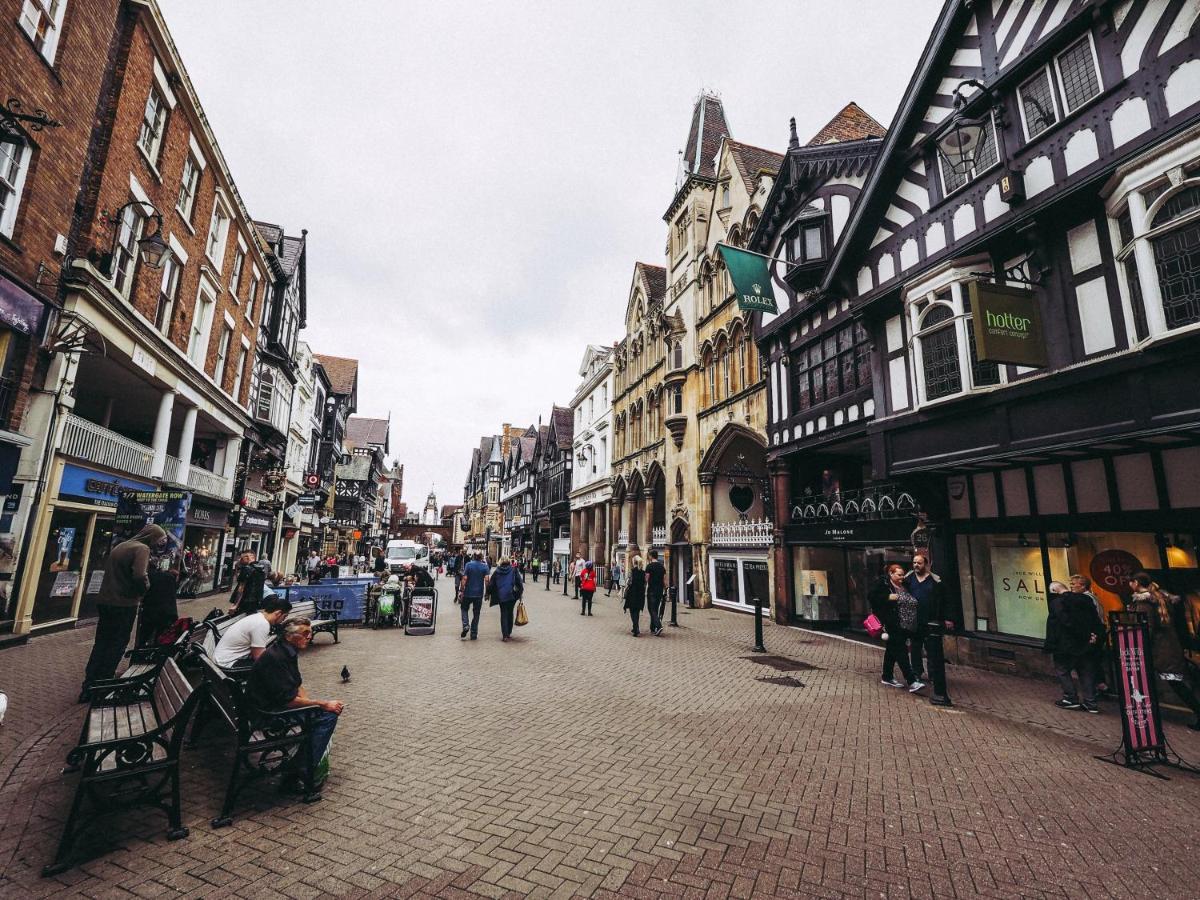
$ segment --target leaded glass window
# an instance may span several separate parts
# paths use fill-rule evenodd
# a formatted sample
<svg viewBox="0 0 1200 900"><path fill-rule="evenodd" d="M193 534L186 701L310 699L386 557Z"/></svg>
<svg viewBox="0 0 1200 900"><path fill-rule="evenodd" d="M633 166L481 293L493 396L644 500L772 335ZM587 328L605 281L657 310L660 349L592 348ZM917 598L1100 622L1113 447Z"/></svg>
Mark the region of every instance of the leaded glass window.
<svg viewBox="0 0 1200 900"><path fill-rule="evenodd" d="M1060 55L1057 60L1060 81L1065 107L1068 113L1072 113L1089 100L1100 93L1099 77L1089 35L1084 36Z"/></svg>
<svg viewBox="0 0 1200 900"><path fill-rule="evenodd" d="M1030 140L1057 122L1056 108L1048 70L1043 68L1019 87L1019 96L1027 136Z"/></svg>
<svg viewBox="0 0 1200 900"><path fill-rule="evenodd" d="M1156 238L1152 242L1167 328L1174 329L1200 322L1200 218Z"/></svg>
<svg viewBox="0 0 1200 900"><path fill-rule="evenodd" d="M963 386L958 353L958 347L953 310L944 304L934 304L926 314L921 322L922 331L920 336L926 400L934 400L960 392Z"/></svg>
<svg viewBox="0 0 1200 900"><path fill-rule="evenodd" d="M972 370L972 386L977 387L996 385L1000 383L999 365L995 362L979 360L973 326L970 316L966 321L970 359Z"/></svg>

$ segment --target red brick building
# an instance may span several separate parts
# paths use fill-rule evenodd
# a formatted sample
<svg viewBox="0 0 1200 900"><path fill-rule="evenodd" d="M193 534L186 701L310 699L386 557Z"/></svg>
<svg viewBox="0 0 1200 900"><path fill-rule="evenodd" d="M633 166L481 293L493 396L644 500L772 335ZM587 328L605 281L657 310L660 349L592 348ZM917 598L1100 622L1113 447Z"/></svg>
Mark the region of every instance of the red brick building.
<svg viewBox="0 0 1200 900"><path fill-rule="evenodd" d="M230 549L228 522L242 436L252 421L246 410L260 317L275 284L266 246L240 195L155 1L104 2L11 0L12 14L1 18L24 61L15 67L24 81L10 91L65 124L39 132L21 191L14 238L0 241L0 265L27 288L38 288L38 263L43 263L41 300L62 305L50 328L77 341L79 353L32 354L44 364L44 389L20 410L22 430L32 440L22 455L16 478L23 490L19 513L9 525L15 538L26 520L34 522L26 542L14 541L18 567L13 627L17 634L93 615L100 570L111 542L114 499L120 488L183 488L193 495L183 542L217 579ZM59 234L66 235L66 254L52 253ZM34 56L53 48L51 69Z"/></svg>

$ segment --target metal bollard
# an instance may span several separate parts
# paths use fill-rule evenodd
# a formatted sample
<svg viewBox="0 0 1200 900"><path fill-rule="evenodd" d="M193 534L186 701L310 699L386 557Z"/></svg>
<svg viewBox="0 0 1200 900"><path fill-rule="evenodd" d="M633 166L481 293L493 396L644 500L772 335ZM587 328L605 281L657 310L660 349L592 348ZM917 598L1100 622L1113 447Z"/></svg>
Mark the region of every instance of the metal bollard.
<svg viewBox="0 0 1200 900"><path fill-rule="evenodd" d="M678 590L674 588L671 592L671 613L670 626L675 627L679 627L677 619L678 595Z"/></svg>
<svg viewBox="0 0 1200 900"><path fill-rule="evenodd" d="M755 610L755 652L766 652L763 639L762 602L758 597L754 598Z"/></svg>

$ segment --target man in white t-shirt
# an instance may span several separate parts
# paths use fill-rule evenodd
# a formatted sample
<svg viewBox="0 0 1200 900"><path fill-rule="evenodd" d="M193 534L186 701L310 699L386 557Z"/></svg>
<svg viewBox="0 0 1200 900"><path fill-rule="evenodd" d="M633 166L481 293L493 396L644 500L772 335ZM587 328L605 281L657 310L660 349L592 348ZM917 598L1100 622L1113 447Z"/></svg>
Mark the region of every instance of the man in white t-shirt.
<svg viewBox="0 0 1200 900"><path fill-rule="evenodd" d="M214 661L219 667L227 669L250 664L262 654L266 648L272 627L282 622L291 609L291 604L284 598L269 592L263 601L259 611L248 615L228 628L215 649Z"/></svg>

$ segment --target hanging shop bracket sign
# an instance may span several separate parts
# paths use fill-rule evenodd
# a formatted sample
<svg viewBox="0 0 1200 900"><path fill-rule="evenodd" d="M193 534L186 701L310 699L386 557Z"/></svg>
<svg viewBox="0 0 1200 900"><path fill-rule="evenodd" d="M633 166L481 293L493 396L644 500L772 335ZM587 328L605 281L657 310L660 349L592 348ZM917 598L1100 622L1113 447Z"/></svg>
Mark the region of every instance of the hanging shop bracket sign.
<svg viewBox="0 0 1200 900"><path fill-rule="evenodd" d="M745 251L722 244L717 244L734 287L739 309L743 311L754 311L778 314L778 309L773 290L771 273L769 267L771 258L755 253Z"/></svg>
<svg viewBox="0 0 1200 900"><path fill-rule="evenodd" d="M1048 363L1039 303L1031 290L981 281L971 281L968 287L973 332L978 360L1044 368Z"/></svg>

